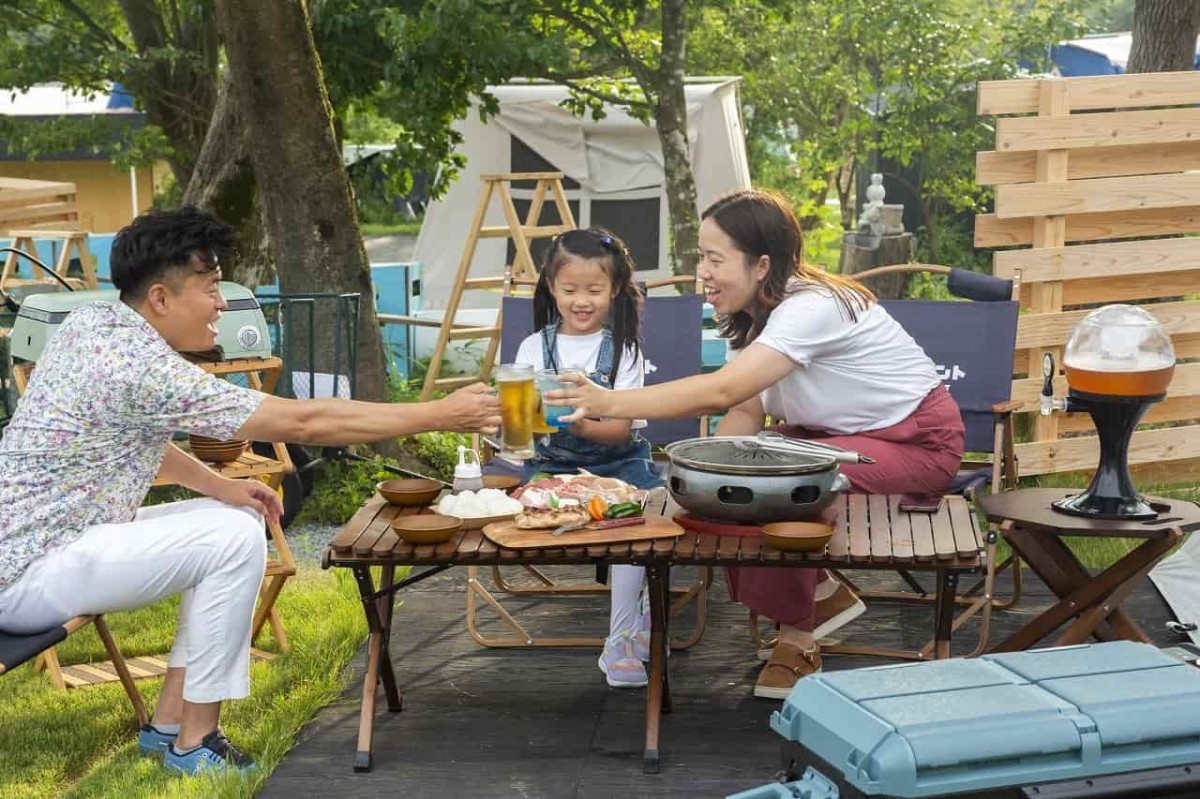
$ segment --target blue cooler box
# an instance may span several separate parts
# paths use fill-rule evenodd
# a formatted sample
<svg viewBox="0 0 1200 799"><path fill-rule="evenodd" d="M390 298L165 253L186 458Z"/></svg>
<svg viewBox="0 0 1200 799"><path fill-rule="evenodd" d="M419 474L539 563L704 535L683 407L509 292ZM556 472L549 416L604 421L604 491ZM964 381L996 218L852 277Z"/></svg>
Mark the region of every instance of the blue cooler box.
<svg viewBox="0 0 1200 799"><path fill-rule="evenodd" d="M1008 787L1043 783L1039 796L1090 795L1063 791L1043 784L1078 780L1095 795L1134 795L1111 792L1114 783L1130 786L1161 780L1164 791L1140 793L1144 796L1166 795L1168 782L1196 784L1200 769L1186 766L1200 762L1200 669L1150 645L1123 641L984 656L973 660L953 659L813 675L799 681L781 708L771 716L770 727L802 751L810 767L801 781L768 785L736 795L736 799L831 799L856 795L898 797L1022 795L995 791ZM1110 792L1101 792L1096 776L1125 775L1104 781ZM1200 788L1191 788L1187 795L1200 796Z"/></svg>

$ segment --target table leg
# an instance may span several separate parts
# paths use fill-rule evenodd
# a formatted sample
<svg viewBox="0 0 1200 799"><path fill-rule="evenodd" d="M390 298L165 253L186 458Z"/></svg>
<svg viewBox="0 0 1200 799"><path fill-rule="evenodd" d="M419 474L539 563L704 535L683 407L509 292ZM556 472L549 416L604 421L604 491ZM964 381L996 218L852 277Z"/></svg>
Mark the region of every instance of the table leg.
<svg viewBox="0 0 1200 799"><path fill-rule="evenodd" d="M1121 606L1138 584L1166 554L1172 550L1182 535L1173 531L1163 539L1152 539L1139 546L1135 553L1146 547L1145 558L1138 559L1140 564L1132 565L1127 575L1117 574L1111 580L1120 580L1112 590L1089 610L1078 617L1055 642L1053 646L1068 646L1082 643L1095 633L1099 626L1116 614L1126 615ZM1131 633L1144 643L1153 642L1137 624L1130 619ZM1098 576L1096 580L1102 580L1115 565Z"/></svg>
<svg viewBox="0 0 1200 799"><path fill-rule="evenodd" d="M1013 526L1004 533L1010 544L1059 598L1058 602L1018 630L994 648L993 652L1017 651L1029 648L1074 617L1080 617L1067 632L1071 640L1081 641L1092 635L1138 641L1149 640L1141 628L1120 608L1120 604L1140 579L1175 546L1181 535L1177 530L1156 538L1150 538L1099 574L1093 577L1058 535L1032 531ZM1121 592L1117 601L1109 601L1117 592ZM1101 612L1091 613L1099 605Z"/></svg>
<svg viewBox="0 0 1200 799"><path fill-rule="evenodd" d="M671 641L670 621L671 593L670 588L671 582L670 563L664 563L662 567L662 576L663 588L660 600L663 635L662 646L662 683L663 687L662 706L662 713L667 714L673 713L673 703L670 688L670 679L668 666Z"/></svg>
<svg viewBox="0 0 1200 799"><path fill-rule="evenodd" d="M395 592L389 592L377 600L377 612L381 620L382 628L380 674L390 712L400 712L402 708L402 698L399 692L390 655L390 643L395 597ZM395 566L386 565L381 568L380 591L394 585Z"/></svg>
<svg viewBox="0 0 1200 799"><path fill-rule="evenodd" d="M937 586L935 600L935 642L934 655L937 660L951 657L951 642L956 604L956 594L959 577L958 569L941 569L937 575Z"/></svg>
<svg viewBox="0 0 1200 799"><path fill-rule="evenodd" d="M647 693L645 741L643 767L644 773L659 773L659 751L658 746L660 719L664 706L669 705L669 687L666 680L666 650L665 619L668 598L666 592L668 583L665 576L666 567L657 563L650 563L646 568L651 614L650 669Z"/></svg>
<svg viewBox="0 0 1200 799"><path fill-rule="evenodd" d="M374 716L381 670L391 675L391 667L383 620L390 617L390 607L381 615L380 603L386 598L372 598L375 592L369 566L361 565L352 568L359 590L369 630L366 671L364 677L358 736L354 764L354 771L369 771L371 766ZM389 605L395 594L387 594ZM388 696L390 707L392 703L392 697ZM396 695L396 705L400 701ZM391 678L394 687L394 674Z"/></svg>

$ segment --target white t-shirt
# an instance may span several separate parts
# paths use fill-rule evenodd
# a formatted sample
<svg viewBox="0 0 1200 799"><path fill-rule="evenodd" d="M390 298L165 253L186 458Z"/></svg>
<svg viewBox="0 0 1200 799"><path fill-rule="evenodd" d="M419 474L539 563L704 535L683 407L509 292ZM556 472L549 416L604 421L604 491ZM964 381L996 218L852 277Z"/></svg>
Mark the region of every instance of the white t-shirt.
<svg viewBox="0 0 1200 799"><path fill-rule="evenodd" d="M806 287L785 298L772 312L762 333L750 344L761 344L786 355L796 364L795 370L760 395L766 414L788 423L844 435L889 427L906 419L940 380L932 361L915 341L883 307L875 303L853 320L830 290L820 287ZM730 348L727 360L732 360L739 352Z"/></svg>
<svg viewBox="0 0 1200 799"><path fill-rule="evenodd" d="M556 361L559 369L579 369L589 374L595 371L603 337L603 330L592 334L581 336L558 333L556 337ZM625 352L620 359L613 386L616 390L642 388L644 384L644 362L640 352L635 359L632 347L626 347ZM547 368L544 362L541 335L539 331L522 340L514 363L532 365L536 371ZM646 426L645 420L634 420L632 427L636 429Z"/></svg>

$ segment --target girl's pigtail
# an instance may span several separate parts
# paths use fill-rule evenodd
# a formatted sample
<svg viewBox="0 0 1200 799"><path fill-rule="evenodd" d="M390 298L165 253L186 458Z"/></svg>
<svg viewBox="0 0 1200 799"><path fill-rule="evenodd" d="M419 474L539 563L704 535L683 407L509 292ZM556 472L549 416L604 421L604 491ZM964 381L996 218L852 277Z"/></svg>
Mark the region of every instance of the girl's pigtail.
<svg viewBox="0 0 1200 799"><path fill-rule="evenodd" d="M613 366L609 377L610 385L614 385L627 347L636 361L641 352L640 320L644 294L634 279L634 263L624 242L604 232L601 236L601 242L612 255L613 268L611 274L615 290L611 308L611 327L613 336L614 354Z"/></svg>
<svg viewBox="0 0 1200 799"><path fill-rule="evenodd" d="M534 331L539 331L551 324L557 324L559 317L557 306L551 290L557 260L562 248L560 240L561 236L557 236L552 240L542 264L533 297L534 323Z"/></svg>

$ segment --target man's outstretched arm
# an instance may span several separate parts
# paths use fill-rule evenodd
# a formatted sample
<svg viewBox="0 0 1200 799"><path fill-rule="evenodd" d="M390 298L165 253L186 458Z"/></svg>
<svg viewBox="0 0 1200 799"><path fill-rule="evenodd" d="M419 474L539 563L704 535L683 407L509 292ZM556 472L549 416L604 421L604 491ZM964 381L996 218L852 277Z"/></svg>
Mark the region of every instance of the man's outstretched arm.
<svg viewBox="0 0 1200 799"><path fill-rule="evenodd" d="M327 446L375 442L400 436L436 430L495 434L500 423L498 399L487 385L478 383L461 389L442 399L417 403L379 403L337 399L291 400L268 395L238 432L236 437L259 441L278 441Z"/></svg>

